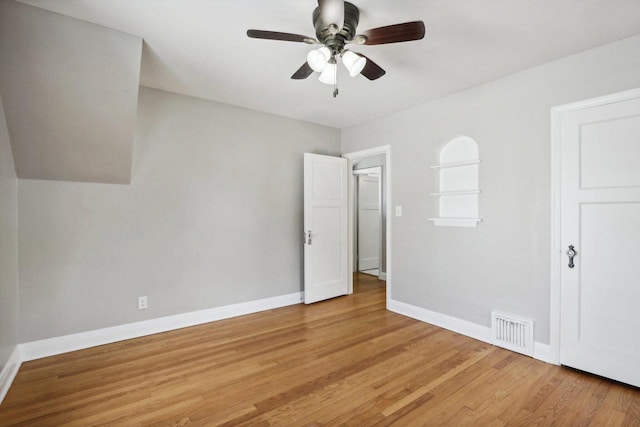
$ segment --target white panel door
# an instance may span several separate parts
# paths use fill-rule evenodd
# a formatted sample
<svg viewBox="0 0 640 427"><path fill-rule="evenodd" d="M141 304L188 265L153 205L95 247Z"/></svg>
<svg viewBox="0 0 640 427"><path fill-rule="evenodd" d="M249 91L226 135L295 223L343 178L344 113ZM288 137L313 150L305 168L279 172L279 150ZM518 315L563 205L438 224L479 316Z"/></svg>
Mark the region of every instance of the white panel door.
<svg viewBox="0 0 640 427"><path fill-rule="evenodd" d="M358 270L362 271L380 268L379 264L381 240L380 190L379 185L379 177L367 175L358 175Z"/></svg>
<svg viewBox="0 0 640 427"><path fill-rule="evenodd" d="M561 237L563 248L561 278L561 363L570 366L640 387L640 99L636 98L563 113L560 119L561 139ZM570 269L567 252L571 244L577 253Z"/></svg>
<svg viewBox="0 0 640 427"><path fill-rule="evenodd" d="M334 297L348 294L349 288L348 274L347 185L347 159L304 153L304 235L305 239L304 250L304 302L307 304Z"/></svg>

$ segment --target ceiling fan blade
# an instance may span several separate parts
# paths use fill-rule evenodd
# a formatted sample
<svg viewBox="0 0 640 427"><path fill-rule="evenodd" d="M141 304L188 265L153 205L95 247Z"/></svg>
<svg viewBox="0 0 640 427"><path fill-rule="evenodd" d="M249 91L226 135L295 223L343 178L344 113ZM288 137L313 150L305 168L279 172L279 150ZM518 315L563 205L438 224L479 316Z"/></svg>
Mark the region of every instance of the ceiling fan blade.
<svg viewBox="0 0 640 427"><path fill-rule="evenodd" d="M361 74L370 80L375 80L381 77L386 74L386 71L379 66L374 62L364 55L360 53L356 53L366 59L366 63L363 69L360 74Z"/></svg>
<svg viewBox="0 0 640 427"><path fill-rule="evenodd" d="M261 30L249 29L247 32L247 36L251 38L264 39L285 41L296 42L302 42L311 44L316 42L316 40L312 38L302 35L287 33Z"/></svg>
<svg viewBox="0 0 640 427"><path fill-rule="evenodd" d="M318 0L320 10L320 14L323 24L328 27L333 24L337 27L337 31L341 29L344 23L344 0Z"/></svg>
<svg viewBox="0 0 640 427"><path fill-rule="evenodd" d="M291 79L305 79L310 76L313 72L313 70L306 61L291 77Z"/></svg>
<svg viewBox="0 0 640 427"><path fill-rule="evenodd" d="M423 21L412 21L414 22L409 22L371 29L361 34L368 39L362 44L369 45L375 45L410 41L424 39L425 31L425 26Z"/></svg>

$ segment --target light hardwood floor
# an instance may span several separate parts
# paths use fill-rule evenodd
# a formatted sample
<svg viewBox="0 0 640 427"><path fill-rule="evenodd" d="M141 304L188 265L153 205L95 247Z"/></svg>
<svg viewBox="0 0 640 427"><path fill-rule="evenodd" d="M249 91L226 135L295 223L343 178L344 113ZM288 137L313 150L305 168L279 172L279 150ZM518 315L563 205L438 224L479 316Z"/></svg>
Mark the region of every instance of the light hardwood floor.
<svg viewBox="0 0 640 427"><path fill-rule="evenodd" d="M640 425L640 390L565 368L547 364L384 310L385 286L374 277L362 274L356 276L356 294L307 306L298 305L46 358L23 364L0 410L0 425L77 426L109 425L120 426L149 425L301 426L340 425L363 426L389 425L408 426L433 425L459 426L546 425L576 426L581 425L625 426Z"/></svg>

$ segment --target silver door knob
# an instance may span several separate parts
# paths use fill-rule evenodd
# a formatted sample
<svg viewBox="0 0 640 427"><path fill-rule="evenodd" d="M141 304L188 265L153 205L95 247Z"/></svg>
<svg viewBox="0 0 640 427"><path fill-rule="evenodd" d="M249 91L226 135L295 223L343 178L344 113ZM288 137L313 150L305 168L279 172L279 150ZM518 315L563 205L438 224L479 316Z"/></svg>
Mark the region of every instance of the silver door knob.
<svg viewBox="0 0 640 427"><path fill-rule="evenodd" d="M577 251L575 250L573 245L569 245L569 248L566 253L569 259L569 262L568 267L570 268L574 268L574 258L577 254Z"/></svg>

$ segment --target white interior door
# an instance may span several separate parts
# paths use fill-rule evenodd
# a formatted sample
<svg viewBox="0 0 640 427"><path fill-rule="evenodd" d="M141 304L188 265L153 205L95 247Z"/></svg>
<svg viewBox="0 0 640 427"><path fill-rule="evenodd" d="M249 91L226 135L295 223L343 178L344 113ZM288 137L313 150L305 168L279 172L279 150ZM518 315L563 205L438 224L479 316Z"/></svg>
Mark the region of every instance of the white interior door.
<svg viewBox="0 0 640 427"><path fill-rule="evenodd" d="M380 257L381 233L380 196L379 176L366 174L368 175L358 175L358 217L357 221L358 227L358 270L361 271L379 269Z"/></svg>
<svg viewBox="0 0 640 427"><path fill-rule="evenodd" d="M349 293L347 202L348 168L347 159L304 153L304 235L305 239L304 250L304 300L306 304L342 295Z"/></svg>
<svg viewBox="0 0 640 427"><path fill-rule="evenodd" d="M563 247L561 277L561 332L560 363L640 387L640 98L635 98L562 113L560 120L561 142L561 240ZM571 269L566 252L571 244L577 253Z"/></svg>

